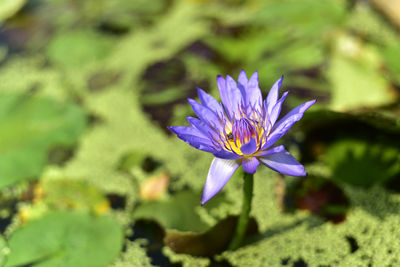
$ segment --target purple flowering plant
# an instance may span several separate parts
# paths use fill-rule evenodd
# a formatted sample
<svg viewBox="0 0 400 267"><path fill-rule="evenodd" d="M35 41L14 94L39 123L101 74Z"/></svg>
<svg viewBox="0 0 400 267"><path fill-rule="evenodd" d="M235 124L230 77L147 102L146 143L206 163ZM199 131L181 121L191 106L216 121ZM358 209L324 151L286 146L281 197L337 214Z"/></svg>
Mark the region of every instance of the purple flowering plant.
<svg viewBox="0 0 400 267"><path fill-rule="evenodd" d="M187 99L198 118L186 117L191 126L181 126L167 127L181 139L197 149L211 153L215 156L211 164L205 184L201 201L202 206L222 189L240 165L245 172L244 199L242 212L237 228L237 232L242 220L242 228L237 235L241 235L231 248L236 248L243 237L247 222L251 203L253 180L253 175L261 163L275 171L289 176L306 176L305 168L292 156L288 153L283 145L272 147L297 121L301 119L305 111L314 104L316 100L309 101L295 108L282 118L278 120L282 105L289 92L285 92L279 99L279 90L283 80L283 76L274 84L268 94L267 98L263 101L261 91L259 87L258 73L256 72L248 79L244 69L239 73L238 82L228 75L225 79L221 76L217 76L217 83L222 102L222 104L201 89L197 89L201 104L192 99Z"/></svg>
<svg viewBox="0 0 400 267"><path fill-rule="evenodd" d="M263 102L258 80L258 75L256 71L248 81L245 71L241 71L237 84L229 74L225 79L220 76L216 77L222 104L218 103L213 97L199 88L198 93L201 104L192 99L188 100L199 119L192 117L188 117L189 127L181 126L169 127L178 137L197 149L212 153L215 157L211 165L205 185L201 202L203 205L221 190L240 165L246 173L254 174L260 162L270 168L282 174L293 176L306 176L306 172L303 166L292 156L288 153L283 145L270 148L278 140L291 128L294 123L302 118L304 112L316 102L316 100L309 101L295 108L281 119L277 121L283 103L288 93L287 91L279 98L279 90L283 80L283 76L273 85L265 101Z"/></svg>

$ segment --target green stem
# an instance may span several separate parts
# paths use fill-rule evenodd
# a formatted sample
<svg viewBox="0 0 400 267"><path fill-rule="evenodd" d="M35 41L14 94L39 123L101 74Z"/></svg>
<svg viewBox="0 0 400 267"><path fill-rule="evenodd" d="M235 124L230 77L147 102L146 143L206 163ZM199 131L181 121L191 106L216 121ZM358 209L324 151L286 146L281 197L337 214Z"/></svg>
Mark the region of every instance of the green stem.
<svg viewBox="0 0 400 267"><path fill-rule="evenodd" d="M251 174L244 172L244 179L243 196L243 200L241 213L236 227L234 235L229 245L228 249L233 250L237 249L241 244L244 238L247 229L251 207L251 202L253 195L253 174Z"/></svg>

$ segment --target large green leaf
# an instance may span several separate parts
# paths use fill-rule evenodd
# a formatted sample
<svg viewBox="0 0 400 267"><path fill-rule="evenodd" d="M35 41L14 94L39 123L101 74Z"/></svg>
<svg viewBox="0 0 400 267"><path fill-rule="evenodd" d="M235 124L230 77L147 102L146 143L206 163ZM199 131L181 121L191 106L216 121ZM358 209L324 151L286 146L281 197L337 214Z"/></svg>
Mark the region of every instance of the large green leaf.
<svg viewBox="0 0 400 267"><path fill-rule="evenodd" d="M398 84L400 84L400 59L399 61L400 55L400 42L399 42L392 45L388 46L383 49L383 53L382 53L386 66L394 81Z"/></svg>
<svg viewBox="0 0 400 267"><path fill-rule="evenodd" d="M25 3L25 0L0 0L0 22L12 16L16 13L18 12L18 10L22 8Z"/></svg>
<svg viewBox="0 0 400 267"><path fill-rule="evenodd" d="M334 179L342 181L350 184L362 186L371 186L380 183L384 183L388 180L400 174L400 167L399 148L394 145L392 146L366 142L362 140L343 139L336 142L326 148L324 158L332 170Z"/></svg>
<svg viewBox="0 0 400 267"><path fill-rule="evenodd" d="M47 161L47 153L52 146L56 145L65 146L69 146L75 143L77 139L85 128L86 120L82 110L74 104L60 103L51 99L45 98L30 97L27 95L0 95L0 188L4 187L25 179L31 179L40 173Z"/></svg>
<svg viewBox="0 0 400 267"><path fill-rule="evenodd" d="M391 101L391 97L388 92L389 86L383 76L368 66L360 64L351 60L341 57L335 57L332 61L328 75L333 86L332 101L332 108L339 110L344 110L352 108L375 106L386 104Z"/></svg>
<svg viewBox="0 0 400 267"><path fill-rule="evenodd" d="M5 266L9 267L16 266L26 265L38 267L52 266L65 267L72 267L79 266L92 267L105 266L117 257L122 247L123 235L121 229L114 219L108 216L96 217L86 213L58 212L54 212L15 231L10 237L9 242L10 253Z"/></svg>
<svg viewBox="0 0 400 267"><path fill-rule="evenodd" d="M331 108L338 110L345 110L363 107L374 107L390 103L394 101L394 97L391 95L388 81L379 70L381 58L375 47L362 44L360 40L352 38L348 36L343 36L337 39L337 50L334 54L327 72L327 75L332 85L332 97Z"/></svg>

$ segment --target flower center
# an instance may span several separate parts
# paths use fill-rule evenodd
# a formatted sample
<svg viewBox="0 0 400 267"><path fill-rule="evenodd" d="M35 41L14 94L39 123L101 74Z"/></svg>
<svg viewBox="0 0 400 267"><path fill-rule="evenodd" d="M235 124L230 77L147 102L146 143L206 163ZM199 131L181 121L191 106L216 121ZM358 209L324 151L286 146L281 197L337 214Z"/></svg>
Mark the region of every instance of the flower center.
<svg viewBox="0 0 400 267"><path fill-rule="evenodd" d="M244 144L248 142L252 137L256 137L257 132L255 128L256 124L257 123L252 123L249 119L243 118L234 121L232 127L232 133L236 141L240 141L241 144Z"/></svg>
<svg viewBox="0 0 400 267"><path fill-rule="evenodd" d="M224 137L224 145L226 149L235 153L239 155L243 155L240 149L242 145L248 143L253 137L259 146L264 132L263 128L259 124L259 123L250 119L246 118L239 118L241 119L234 120L230 127L227 130Z"/></svg>

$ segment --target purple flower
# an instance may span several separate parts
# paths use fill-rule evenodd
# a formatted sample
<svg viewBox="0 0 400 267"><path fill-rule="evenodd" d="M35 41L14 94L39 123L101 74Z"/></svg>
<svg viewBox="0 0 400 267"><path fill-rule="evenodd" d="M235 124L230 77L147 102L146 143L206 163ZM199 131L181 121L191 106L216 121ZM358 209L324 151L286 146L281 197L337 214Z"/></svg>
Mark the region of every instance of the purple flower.
<svg viewBox="0 0 400 267"><path fill-rule="evenodd" d="M254 174L260 162L270 168L282 174L294 176L306 176L305 168L280 145L272 148L270 147L283 136L291 128L294 123L302 118L304 112L316 102L316 100L309 101L295 108L282 118L277 121L283 103L288 93L287 91L279 98L279 90L283 80L283 76L273 85L265 101L263 102L259 84L257 71L248 79L246 73L242 70L236 83L234 79L228 75L225 80L222 76L217 76L217 82L222 103L217 102L213 97L199 88L198 93L201 104L192 99L187 99L198 118L187 117L190 127L181 126L167 127L181 139L197 149L212 153L215 157L212 162L205 185L201 201L203 205L223 188L235 171L242 165L243 170L248 173Z"/></svg>

